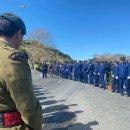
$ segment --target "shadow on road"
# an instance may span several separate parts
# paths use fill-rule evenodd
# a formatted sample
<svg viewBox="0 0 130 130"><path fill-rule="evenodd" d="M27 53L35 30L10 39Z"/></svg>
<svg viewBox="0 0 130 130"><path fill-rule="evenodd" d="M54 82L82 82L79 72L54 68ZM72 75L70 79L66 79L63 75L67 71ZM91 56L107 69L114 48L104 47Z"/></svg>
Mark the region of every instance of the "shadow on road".
<svg viewBox="0 0 130 130"><path fill-rule="evenodd" d="M66 122L71 120L76 117L76 114L73 112L64 111L62 112L58 111L60 112L56 112L54 113L50 116L46 116L43 118L43 122L46 124L47 123L57 123L57 124Z"/></svg>
<svg viewBox="0 0 130 130"><path fill-rule="evenodd" d="M34 87L35 89L35 93L37 97L40 101L41 105L44 106L43 111L42 109L43 115L43 122L44 126L43 130L94 130L90 127L100 124L96 121L93 121L86 124L78 123L74 123L76 120L77 114L79 114L83 112L82 110L78 110L73 112L71 111L69 111L69 107L73 107L77 106L77 104L73 104L67 105L64 104L65 100L60 100L58 101L54 100L50 100L55 97L54 96L46 97L45 94L51 94L47 91L49 90L44 90L44 88L35 85ZM60 103L62 104L59 104Z"/></svg>
<svg viewBox="0 0 130 130"><path fill-rule="evenodd" d="M50 130L92 130L94 129L90 127L100 124L98 123L100 122L94 121L92 121L86 124L78 123L77 123L64 127L52 129Z"/></svg>
<svg viewBox="0 0 130 130"><path fill-rule="evenodd" d="M43 109L43 113L49 113L57 111L60 111L70 108L66 105L62 104L60 105L56 105L47 107Z"/></svg>
<svg viewBox="0 0 130 130"><path fill-rule="evenodd" d="M59 101L54 100L51 100L47 101L41 102L41 105L50 105L55 104Z"/></svg>
<svg viewBox="0 0 130 130"><path fill-rule="evenodd" d="M35 95L38 96L47 94L51 94L49 93L44 92L46 93L43 92L36 92L35 90Z"/></svg>

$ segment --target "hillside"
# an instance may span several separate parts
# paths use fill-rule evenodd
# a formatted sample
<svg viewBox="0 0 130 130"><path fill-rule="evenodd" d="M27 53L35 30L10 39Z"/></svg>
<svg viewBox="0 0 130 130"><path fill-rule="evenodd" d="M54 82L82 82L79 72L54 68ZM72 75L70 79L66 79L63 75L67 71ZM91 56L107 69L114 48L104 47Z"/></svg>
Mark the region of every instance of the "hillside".
<svg viewBox="0 0 130 130"><path fill-rule="evenodd" d="M66 61L72 61L72 59L69 55L65 54L58 50L50 47L44 46L46 45L41 44L36 41L26 40L24 40L20 48L20 50L26 51L28 53L29 57L30 60L33 61L41 61L39 62L46 61L55 61L64 63L62 62Z"/></svg>

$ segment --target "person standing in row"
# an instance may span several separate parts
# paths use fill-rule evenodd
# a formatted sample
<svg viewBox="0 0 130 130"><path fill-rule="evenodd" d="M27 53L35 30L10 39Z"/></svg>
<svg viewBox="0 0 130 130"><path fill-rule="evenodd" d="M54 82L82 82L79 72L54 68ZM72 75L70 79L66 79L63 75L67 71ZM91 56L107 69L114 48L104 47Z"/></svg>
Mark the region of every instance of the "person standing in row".
<svg viewBox="0 0 130 130"><path fill-rule="evenodd" d="M120 93L123 97L124 93L124 84L126 89L127 95L128 96L130 96L130 88L129 84L130 80L130 64L126 62L126 61L125 57L122 57L120 58L121 62L118 66L116 74L116 79L119 79L119 87Z"/></svg>
<svg viewBox="0 0 130 130"><path fill-rule="evenodd" d="M47 73L48 67L46 63L44 61L41 67L42 72L43 76L41 77L46 78L47 78Z"/></svg>

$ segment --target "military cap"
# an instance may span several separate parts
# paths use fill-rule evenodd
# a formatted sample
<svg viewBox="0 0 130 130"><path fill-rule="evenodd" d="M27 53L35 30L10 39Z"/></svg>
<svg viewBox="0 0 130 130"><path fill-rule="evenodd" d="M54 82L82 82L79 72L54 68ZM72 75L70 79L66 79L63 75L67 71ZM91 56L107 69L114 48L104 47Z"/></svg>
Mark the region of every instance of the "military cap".
<svg viewBox="0 0 130 130"><path fill-rule="evenodd" d="M92 62L92 59L89 59L88 62Z"/></svg>
<svg viewBox="0 0 130 130"><path fill-rule="evenodd" d="M114 63L118 64L119 62L120 61L114 60Z"/></svg>
<svg viewBox="0 0 130 130"><path fill-rule="evenodd" d="M102 59L100 62L101 63L103 63Z"/></svg>
<svg viewBox="0 0 130 130"><path fill-rule="evenodd" d="M5 18L10 21L14 23L16 26L22 30L25 35L26 33L26 27L22 19L16 15L11 13L5 13L0 15L0 19Z"/></svg>
<svg viewBox="0 0 130 130"><path fill-rule="evenodd" d="M125 60L125 57L120 57L120 60Z"/></svg>
<svg viewBox="0 0 130 130"><path fill-rule="evenodd" d="M100 63L100 61L96 61L96 63Z"/></svg>

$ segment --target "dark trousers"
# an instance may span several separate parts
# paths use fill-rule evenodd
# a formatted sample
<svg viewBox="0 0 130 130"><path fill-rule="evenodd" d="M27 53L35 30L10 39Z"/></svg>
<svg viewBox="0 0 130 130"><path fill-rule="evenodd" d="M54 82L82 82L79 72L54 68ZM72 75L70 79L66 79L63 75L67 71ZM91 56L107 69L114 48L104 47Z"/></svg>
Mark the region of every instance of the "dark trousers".
<svg viewBox="0 0 130 130"><path fill-rule="evenodd" d="M69 70L69 79L72 80L72 70Z"/></svg>
<svg viewBox="0 0 130 130"><path fill-rule="evenodd" d="M119 80L114 77L112 80L112 92L115 92L116 89L118 93L120 89L119 88Z"/></svg>
<svg viewBox="0 0 130 130"><path fill-rule="evenodd" d="M84 71L83 74L83 81L84 83L88 83L88 76L87 71Z"/></svg>
<svg viewBox="0 0 130 130"><path fill-rule="evenodd" d="M82 72L80 73L78 73L78 79L81 83L83 79L83 77L82 79L83 75Z"/></svg>
<svg viewBox="0 0 130 130"><path fill-rule="evenodd" d="M96 74L94 76L94 83L95 81L94 85L98 87L99 87L99 76L100 75Z"/></svg>
<svg viewBox="0 0 130 130"><path fill-rule="evenodd" d="M126 91L129 96L130 94L130 90L129 83L130 81L128 79L124 78L119 78L119 85L120 93L123 94L123 87L125 84Z"/></svg>
<svg viewBox="0 0 130 130"><path fill-rule="evenodd" d="M92 84L94 84L93 77L93 72L89 72L88 75L89 79L89 83Z"/></svg>
<svg viewBox="0 0 130 130"><path fill-rule="evenodd" d="M78 74L76 70L74 70L74 80L78 81L76 80L78 80Z"/></svg>
<svg viewBox="0 0 130 130"><path fill-rule="evenodd" d="M106 89L106 87L105 76L106 75L102 74L100 76L100 83L102 88Z"/></svg>
<svg viewBox="0 0 130 130"><path fill-rule="evenodd" d="M47 70L43 70L42 72L43 74L43 78L47 78Z"/></svg>

